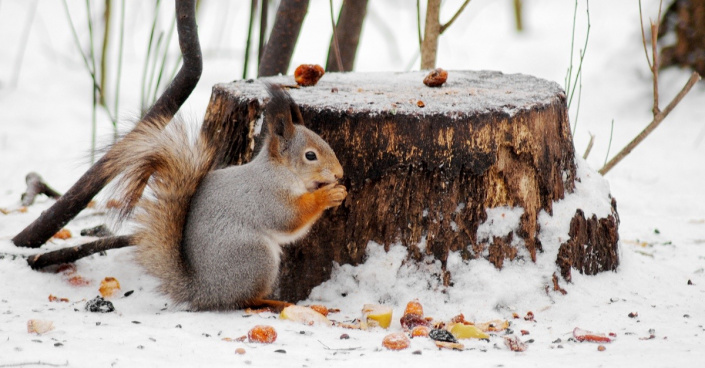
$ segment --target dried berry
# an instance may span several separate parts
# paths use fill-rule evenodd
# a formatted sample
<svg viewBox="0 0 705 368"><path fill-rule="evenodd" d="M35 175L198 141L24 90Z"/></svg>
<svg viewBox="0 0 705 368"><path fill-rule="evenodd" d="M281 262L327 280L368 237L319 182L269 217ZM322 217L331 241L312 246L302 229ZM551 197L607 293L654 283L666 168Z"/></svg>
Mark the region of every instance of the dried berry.
<svg viewBox="0 0 705 368"><path fill-rule="evenodd" d="M524 318L525 320L530 321L534 321L534 316L533 312L529 311Z"/></svg>
<svg viewBox="0 0 705 368"><path fill-rule="evenodd" d="M60 298L55 296L51 294L50 294L48 298L49 301L52 302L69 302L69 299L67 298Z"/></svg>
<svg viewBox="0 0 705 368"><path fill-rule="evenodd" d="M248 342L265 343L272 343L276 340L277 336L276 330L273 327L265 325L257 325L248 331Z"/></svg>
<svg viewBox="0 0 705 368"><path fill-rule="evenodd" d="M402 350L408 348L410 344L410 341L406 334L401 332L397 332L388 335L383 338L382 345L386 348L392 350Z"/></svg>
<svg viewBox="0 0 705 368"><path fill-rule="evenodd" d="M441 68L438 68L433 70L424 78L423 83L430 87L438 87L442 85L446 82L448 75L447 71Z"/></svg>
<svg viewBox="0 0 705 368"><path fill-rule="evenodd" d="M458 341L455 336L448 331L443 329L434 329L429 332L429 337L435 341L439 341L457 343Z"/></svg>
<svg viewBox="0 0 705 368"><path fill-rule="evenodd" d="M607 348L603 345L599 345L597 348L598 351L605 351L606 349Z"/></svg>
<svg viewBox="0 0 705 368"><path fill-rule="evenodd" d="M405 307L404 315L411 314L415 314L420 316L424 316L423 308L419 301L418 300L414 300L407 303L406 309Z"/></svg>
<svg viewBox="0 0 705 368"><path fill-rule="evenodd" d="M405 329L410 330L417 326L428 326L430 325L428 321L420 315L416 314L405 314L400 320L401 326Z"/></svg>
<svg viewBox="0 0 705 368"><path fill-rule="evenodd" d="M301 86L314 86L318 81L325 73L324 69L320 65L314 64L302 64L296 68L294 75L296 83Z"/></svg>
<svg viewBox="0 0 705 368"><path fill-rule="evenodd" d="M629 318L634 318L638 317L638 312L630 312L628 315Z"/></svg>
<svg viewBox="0 0 705 368"><path fill-rule="evenodd" d="M237 348L235 351L235 353L240 355L244 355L246 352L244 348Z"/></svg>
<svg viewBox="0 0 705 368"><path fill-rule="evenodd" d="M425 107L425 105L423 101L419 100L417 102L417 106L421 108Z"/></svg>
<svg viewBox="0 0 705 368"><path fill-rule="evenodd" d="M428 337L431 330L428 326L420 325L415 327L414 327L411 332L411 336L412 338L417 337Z"/></svg>

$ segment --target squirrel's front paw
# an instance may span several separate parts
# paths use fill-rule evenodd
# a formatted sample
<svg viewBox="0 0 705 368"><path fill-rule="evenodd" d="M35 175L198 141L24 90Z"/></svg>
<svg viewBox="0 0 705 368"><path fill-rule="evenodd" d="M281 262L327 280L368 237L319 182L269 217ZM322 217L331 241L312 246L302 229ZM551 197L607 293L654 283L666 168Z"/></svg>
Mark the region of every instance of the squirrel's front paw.
<svg viewBox="0 0 705 368"><path fill-rule="evenodd" d="M347 191L344 185L338 184L328 186L320 189L325 191L327 200L326 208L335 207L340 205L347 196Z"/></svg>

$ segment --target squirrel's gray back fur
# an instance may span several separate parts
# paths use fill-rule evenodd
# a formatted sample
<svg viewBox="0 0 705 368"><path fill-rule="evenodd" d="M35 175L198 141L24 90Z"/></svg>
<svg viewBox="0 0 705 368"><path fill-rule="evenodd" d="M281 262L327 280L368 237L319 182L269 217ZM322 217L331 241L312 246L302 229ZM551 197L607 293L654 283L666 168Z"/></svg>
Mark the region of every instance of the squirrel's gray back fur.
<svg viewBox="0 0 705 368"><path fill-rule="evenodd" d="M118 183L118 198L122 199L121 216L126 217L135 209L136 232L133 237L137 250L136 259L148 272L161 280L160 290L178 304L186 304L196 310L224 310L242 307L245 302L264 297L271 292L279 270L281 246L303 236L310 226L293 230L283 226L294 221L290 203L320 182L306 183L296 173L306 172L307 168L298 163L300 158L288 156L313 144L323 155L334 157L336 175L342 175L340 165L326 142L305 127L291 124L292 116L300 121L301 116L288 95L280 89L269 86L271 100L267 107L265 121L268 125L269 134L260 152L250 163L212 171L216 154L214 146L204 134L189 134L185 123L176 117L163 132L147 124L129 134L130 141L117 142L126 151L111 162L111 167L122 168L123 174ZM287 139L280 142L277 148L286 153L273 160L267 147L280 128L287 129ZM284 127L274 122L286 120L290 123Z"/></svg>

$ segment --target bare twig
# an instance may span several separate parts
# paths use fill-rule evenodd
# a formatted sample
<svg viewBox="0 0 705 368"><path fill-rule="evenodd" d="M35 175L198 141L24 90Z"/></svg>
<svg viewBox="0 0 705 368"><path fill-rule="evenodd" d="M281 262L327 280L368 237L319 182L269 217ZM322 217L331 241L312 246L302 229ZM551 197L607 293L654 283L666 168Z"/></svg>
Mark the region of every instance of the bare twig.
<svg viewBox="0 0 705 368"><path fill-rule="evenodd" d="M353 69L363 24L367 14L367 6L368 0L345 0L342 5L335 28L334 38L332 38L329 48L326 66L326 70L331 71L352 71ZM337 63L338 55L341 61L340 65ZM337 41L337 47L333 44Z"/></svg>
<svg viewBox="0 0 705 368"><path fill-rule="evenodd" d="M333 0L329 0L330 17L333 34L331 43L331 47L334 52L332 53L334 54L337 68L337 71L344 71L343 64L342 66L342 61L336 28L336 24L334 15L333 4ZM326 65L333 64L330 63Z"/></svg>
<svg viewBox="0 0 705 368"><path fill-rule="evenodd" d="M646 47L646 38L644 30L641 9L641 1L639 1L640 19L642 30L642 39L647 60L651 70L653 78L653 106L652 111L654 116L652 122L631 141L616 155L599 170L600 174L604 175L625 157L655 129L668 115L678 104L690 90L702 77L694 71L688 81L682 89L665 108L664 110L659 110L658 76L659 68L657 49L657 43L659 23L650 20L652 55L650 58ZM660 2L658 15L659 21L661 16L661 6L662 2ZM649 62L650 59L654 62Z"/></svg>
<svg viewBox="0 0 705 368"><path fill-rule="evenodd" d="M444 33L446 29L450 27L460 15L464 10L466 6L470 3L471 0L465 0L464 2L458 10L451 18L448 22L440 26L440 34Z"/></svg>
<svg viewBox="0 0 705 368"><path fill-rule="evenodd" d="M27 262L32 269L40 269L48 266L74 262L77 260L96 253L112 249L116 249L130 246L132 240L131 236L112 236L76 246L64 248L58 250L35 255L28 257Z"/></svg>
<svg viewBox="0 0 705 368"><path fill-rule="evenodd" d="M268 6L269 0L263 0L262 3L260 16L258 48L258 59L257 57L258 64L258 68L263 56L266 43L266 35L268 20Z"/></svg>
<svg viewBox="0 0 705 368"><path fill-rule="evenodd" d="M693 72L689 80L683 88L672 101L668 104L664 110L657 114L649 125L643 130L613 158L602 167L599 171L600 175L604 175L609 171L625 157L640 143L659 125L690 90L701 78L697 72Z"/></svg>
<svg viewBox="0 0 705 368"><path fill-rule="evenodd" d="M6 364L0 364L0 368L18 367L31 366L38 366L36 365L42 366L61 367L70 365L69 364L67 360L64 364L49 363L40 361L33 361L31 362L12 363Z"/></svg>
<svg viewBox="0 0 705 368"><path fill-rule="evenodd" d="M583 159L587 159L593 147L595 135L591 134L590 135L590 139L588 143L587 147L583 155Z"/></svg>
<svg viewBox="0 0 705 368"><path fill-rule="evenodd" d="M29 206L33 204L35 199L37 195L42 194L52 198L57 199L62 195L50 187L46 184L41 176L34 172L30 172L26 177L27 190L22 196L21 200L22 206Z"/></svg>
<svg viewBox="0 0 705 368"><path fill-rule="evenodd" d="M648 51L646 44L646 38L644 28L642 10L641 0L638 1L639 8L639 12L642 36L643 46L646 58L649 69L653 71L653 67L649 56Z"/></svg>
<svg viewBox="0 0 705 368"><path fill-rule="evenodd" d="M258 76L270 76L280 74L285 74L288 70L291 59L309 4L309 0L282 0L279 6L271 33L266 45L259 65Z"/></svg>
<svg viewBox="0 0 705 368"><path fill-rule="evenodd" d="M192 92L201 76L202 68L202 55L198 38L195 11L195 0L176 0L175 2L179 42L184 61L180 70L172 82L157 101L138 124L166 124L175 113ZM13 243L18 246L36 248L44 243L67 223L78 214L103 187L118 174L115 170L110 170L106 165L112 158L116 151L111 149L78 180L54 205L44 212L33 222L12 239Z"/></svg>
<svg viewBox="0 0 705 368"><path fill-rule="evenodd" d="M109 44L110 34L110 28L112 15L111 11L112 5L112 0L105 0L104 19L104 29L101 49L100 72L100 84L101 88L99 91L99 104L106 106L106 101L105 94L107 74L107 52Z"/></svg>

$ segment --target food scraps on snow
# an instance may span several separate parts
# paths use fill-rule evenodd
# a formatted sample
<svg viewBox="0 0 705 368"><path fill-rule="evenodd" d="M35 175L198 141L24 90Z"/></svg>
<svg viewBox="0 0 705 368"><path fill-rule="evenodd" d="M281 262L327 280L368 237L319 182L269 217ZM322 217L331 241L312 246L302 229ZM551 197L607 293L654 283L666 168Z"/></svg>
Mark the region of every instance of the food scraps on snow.
<svg viewBox="0 0 705 368"><path fill-rule="evenodd" d="M272 326L264 325L257 325L248 331L247 337L249 342L263 343L267 344L272 343L276 341L277 335L276 330Z"/></svg>
<svg viewBox="0 0 705 368"><path fill-rule="evenodd" d="M105 297L109 297L115 294L120 288L120 283L116 278L112 277L105 277L101 282L99 290L101 296Z"/></svg>
<svg viewBox="0 0 705 368"><path fill-rule="evenodd" d="M54 329L54 326L52 321L32 319L27 322L27 333L35 333L40 335L50 331Z"/></svg>
<svg viewBox="0 0 705 368"><path fill-rule="evenodd" d="M580 328L576 327L573 331L573 335L576 340L580 342L585 342L583 341L592 342L605 343L609 343L613 340L609 336L602 334L598 333L594 333L590 331L584 330Z"/></svg>

